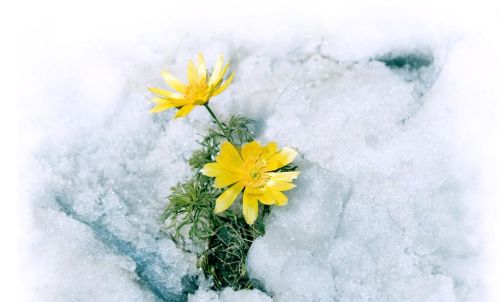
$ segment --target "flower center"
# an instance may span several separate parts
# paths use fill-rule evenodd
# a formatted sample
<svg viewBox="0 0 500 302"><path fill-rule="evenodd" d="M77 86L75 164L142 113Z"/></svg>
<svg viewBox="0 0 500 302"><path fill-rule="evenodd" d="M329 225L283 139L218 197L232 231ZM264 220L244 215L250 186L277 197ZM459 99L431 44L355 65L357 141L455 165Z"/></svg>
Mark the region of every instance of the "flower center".
<svg viewBox="0 0 500 302"><path fill-rule="evenodd" d="M186 90L185 97L189 100L191 100L194 104L201 105L206 103L209 97L209 89L208 85L205 80L202 82L190 83Z"/></svg>
<svg viewBox="0 0 500 302"><path fill-rule="evenodd" d="M267 165L267 161L257 157L255 158L251 158L244 162L244 170L246 171L245 176L246 186L252 188L260 188L265 185L269 178L265 173L264 169Z"/></svg>

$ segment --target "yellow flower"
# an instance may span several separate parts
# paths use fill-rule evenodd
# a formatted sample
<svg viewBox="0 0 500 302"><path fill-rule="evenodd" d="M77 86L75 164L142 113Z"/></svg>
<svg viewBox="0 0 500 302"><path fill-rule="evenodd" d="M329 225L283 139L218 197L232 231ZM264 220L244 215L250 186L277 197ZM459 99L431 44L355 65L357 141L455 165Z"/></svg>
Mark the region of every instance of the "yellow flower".
<svg viewBox="0 0 500 302"><path fill-rule="evenodd" d="M196 66L191 60L188 64L187 69L188 83L184 84L168 72L165 71L160 74L169 86L176 90L176 93L158 88L147 88L157 96L152 101L157 104L150 112L160 112L175 107L179 109L174 118L186 116L196 105L204 105L208 103L209 99L223 92L230 84L233 78L234 72L224 83L223 78L228 69L229 64L224 65L222 54L218 59L212 73L208 73L203 55L199 52L198 57L198 63Z"/></svg>
<svg viewBox="0 0 500 302"><path fill-rule="evenodd" d="M221 149L214 162L206 164L201 171L204 175L215 178L215 188L221 188L231 186L217 198L214 213L220 213L228 209L243 189L243 214L248 224L253 224L258 215L258 201L264 204L281 206L286 204L289 198L281 192L294 188L293 179L297 178L300 172L272 172L292 162L297 155L297 151L288 147L278 150L276 142L272 142L265 146L261 146L258 142L253 141L242 146L241 151L237 150L231 143L226 141L221 145Z"/></svg>

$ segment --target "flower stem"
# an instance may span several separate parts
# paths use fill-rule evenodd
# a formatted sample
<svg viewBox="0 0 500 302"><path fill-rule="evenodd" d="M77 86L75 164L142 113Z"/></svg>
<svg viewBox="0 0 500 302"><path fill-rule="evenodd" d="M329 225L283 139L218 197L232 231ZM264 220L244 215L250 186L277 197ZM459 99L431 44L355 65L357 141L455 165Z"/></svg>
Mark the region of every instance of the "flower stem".
<svg viewBox="0 0 500 302"><path fill-rule="evenodd" d="M220 122L214 113L208 105L209 104L204 104L206 105L202 105L206 108L213 119L213 121L217 124L219 128L227 139L228 139L228 141L232 142L232 141L228 133L227 134L225 129Z"/></svg>

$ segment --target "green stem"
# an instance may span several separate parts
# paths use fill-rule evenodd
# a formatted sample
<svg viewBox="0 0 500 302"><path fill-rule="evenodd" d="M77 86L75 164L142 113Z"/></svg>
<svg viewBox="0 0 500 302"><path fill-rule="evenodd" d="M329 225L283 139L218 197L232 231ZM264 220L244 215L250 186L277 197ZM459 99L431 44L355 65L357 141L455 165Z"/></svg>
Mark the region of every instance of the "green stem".
<svg viewBox="0 0 500 302"><path fill-rule="evenodd" d="M213 119L213 121L217 124L219 128L227 139L228 139L228 141L232 142L232 141L228 133L227 134L225 129L214 113L208 105L209 104L205 104L204 107L206 108Z"/></svg>

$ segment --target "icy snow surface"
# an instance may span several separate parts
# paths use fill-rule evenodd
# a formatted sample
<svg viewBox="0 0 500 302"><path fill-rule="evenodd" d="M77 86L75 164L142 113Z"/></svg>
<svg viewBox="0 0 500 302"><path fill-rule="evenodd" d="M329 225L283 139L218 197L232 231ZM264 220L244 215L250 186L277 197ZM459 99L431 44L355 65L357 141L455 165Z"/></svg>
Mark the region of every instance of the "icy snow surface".
<svg viewBox="0 0 500 302"><path fill-rule="evenodd" d="M204 36L192 33L171 42L162 35L145 37L122 45L102 43L64 53L48 53L33 76L37 85L24 105L24 117L31 139L25 146L30 156L24 163L23 193L30 210L27 275L32 288L30 301L306 301L484 301L482 243L477 225L479 207L484 200L478 189L479 171L467 148L471 138L462 135L473 105L481 102L486 114L488 103L480 96L483 90L466 85L475 79L463 74L485 63L463 37L431 34L418 27L408 27L404 34L395 34L394 23L375 30L369 26L350 31L300 32L261 42L258 34L242 37L226 34ZM185 76L185 64L201 50L211 65L220 52L230 59L236 75L233 86L212 101L214 110L222 116L240 113L258 121L257 136L263 142L274 140L300 150L298 162L302 173L286 207L274 208L267 221L267 234L253 243L248 259L249 274L264 285L266 293L255 290L214 292L195 288L195 258L179 250L162 232L159 219L170 187L192 174L185 161L196 147L197 136L211 123L203 108L195 109L187 119L172 120L173 112L149 115L147 86L163 86L159 72L167 68L176 75Z"/></svg>

